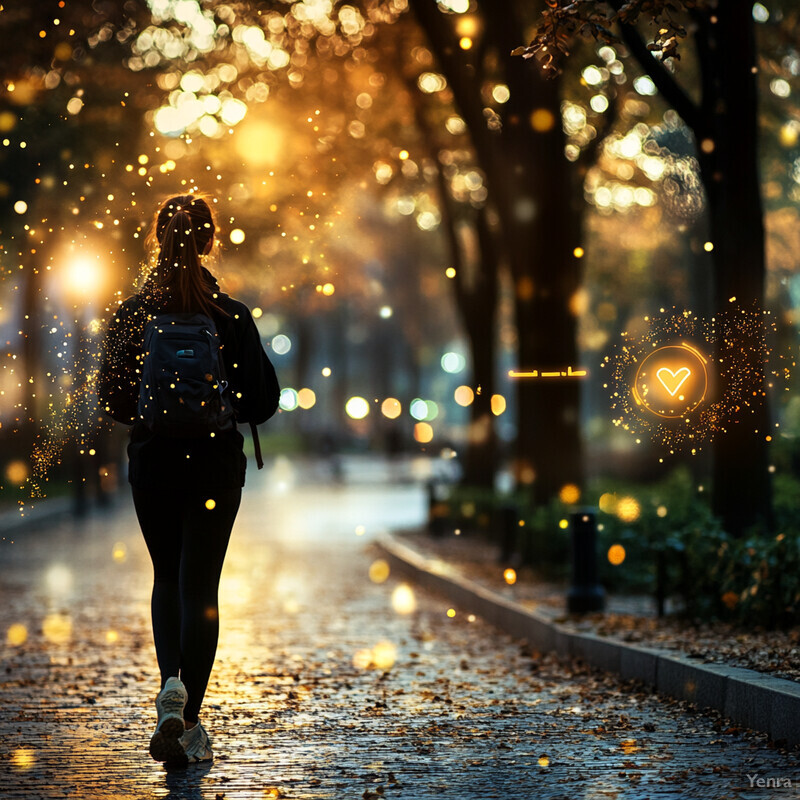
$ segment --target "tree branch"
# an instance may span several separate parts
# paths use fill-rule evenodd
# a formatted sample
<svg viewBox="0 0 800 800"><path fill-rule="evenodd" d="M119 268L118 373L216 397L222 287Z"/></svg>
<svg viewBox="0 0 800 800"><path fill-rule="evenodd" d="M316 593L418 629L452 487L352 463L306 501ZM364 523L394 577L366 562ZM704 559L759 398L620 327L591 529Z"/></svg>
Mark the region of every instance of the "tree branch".
<svg viewBox="0 0 800 800"><path fill-rule="evenodd" d="M713 77L714 71L712 65L714 56L711 50L709 39L710 35L709 19L696 10L690 13L697 26L697 30L694 36L701 75L701 109L707 109L712 108L714 104L713 100L714 94ZM701 124L706 121L702 120Z"/></svg>
<svg viewBox="0 0 800 800"><path fill-rule="evenodd" d="M650 77L662 96L681 117L688 126L695 132L701 127L701 116L699 107L695 104L666 68L661 61L656 59L647 47L638 31L631 25L620 23L620 28L623 40L643 69Z"/></svg>
<svg viewBox="0 0 800 800"><path fill-rule="evenodd" d="M443 14L433 0L410 0L409 4L425 34L437 60L439 67L446 77L453 94L456 107L466 123L474 146L479 155L479 161L486 166L493 166L496 161L496 145L493 133L488 129L483 113L483 105L480 100L480 93L476 91L475 77L468 74L462 59L456 38L447 16Z"/></svg>
<svg viewBox="0 0 800 800"><path fill-rule="evenodd" d="M398 65L399 74L402 75L413 106L416 125L422 135L423 147L428 157L435 165L435 177L443 228L450 253L451 264L455 271L454 284L457 306L461 309L467 309L468 297L463 273L464 259L456 228L456 219L455 202L450 193L442 165L438 157L439 147L432 129L427 120L416 83L402 71L402 65Z"/></svg>

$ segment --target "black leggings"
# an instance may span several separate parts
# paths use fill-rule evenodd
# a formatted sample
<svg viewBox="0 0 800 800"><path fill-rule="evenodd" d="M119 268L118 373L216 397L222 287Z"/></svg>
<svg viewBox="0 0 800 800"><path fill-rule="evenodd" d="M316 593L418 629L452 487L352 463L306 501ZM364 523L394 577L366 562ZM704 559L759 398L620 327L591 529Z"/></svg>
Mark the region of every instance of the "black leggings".
<svg viewBox="0 0 800 800"><path fill-rule="evenodd" d="M134 504L142 532L153 563L154 581L151 603L153 631L162 689L169 676L180 676L189 695L183 718L196 723L214 661L219 631L217 596L220 576L231 531L240 504L241 488L204 492L175 489L147 489L132 487Z"/></svg>

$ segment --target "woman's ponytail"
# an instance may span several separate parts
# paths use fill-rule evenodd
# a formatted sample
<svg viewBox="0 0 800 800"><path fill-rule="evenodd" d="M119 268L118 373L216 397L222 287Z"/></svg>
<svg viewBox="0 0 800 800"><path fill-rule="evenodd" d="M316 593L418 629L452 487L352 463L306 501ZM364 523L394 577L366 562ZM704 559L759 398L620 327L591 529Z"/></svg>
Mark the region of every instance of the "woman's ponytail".
<svg viewBox="0 0 800 800"><path fill-rule="evenodd" d="M158 248L156 264L152 278L158 290L165 295L164 301L172 310L188 313L200 311L207 314L214 312L226 314L214 301L211 285L206 281L200 261L200 253L204 252L213 238L215 227L212 213L204 198L191 195L173 197L165 202L157 215L148 238L149 246Z"/></svg>

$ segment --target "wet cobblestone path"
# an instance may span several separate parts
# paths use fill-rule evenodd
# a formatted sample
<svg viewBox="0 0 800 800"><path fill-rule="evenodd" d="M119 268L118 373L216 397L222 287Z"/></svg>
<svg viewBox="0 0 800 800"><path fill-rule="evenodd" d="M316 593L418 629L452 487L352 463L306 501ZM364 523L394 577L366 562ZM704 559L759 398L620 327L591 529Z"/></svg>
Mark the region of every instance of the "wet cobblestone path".
<svg viewBox="0 0 800 800"><path fill-rule="evenodd" d="M414 488L293 488L280 495L260 490L258 484L247 493L232 539L220 593L221 633L215 668L201 715L218 754L213 764L169 771L149 758L146 747L155 722L154 700L158 679L149 623L150 564L129 505L88 521L23 532L0 550L0 617L3 645L0 679L0 798L165 798L244 800L271 798L569 798L776 798L800 796L800 766L796 755L775 749L761 736L729 729L724 720L663 700L602 673L528 652L526 646L457 610L451 619L443 599L414 592L416 611L399 614L391 602L410 598L393 576L380 585L370 580L370 535L393 521L407 524L422 507L422 491ZM757 779L772 780L769 788L757 788Z"/></svg>

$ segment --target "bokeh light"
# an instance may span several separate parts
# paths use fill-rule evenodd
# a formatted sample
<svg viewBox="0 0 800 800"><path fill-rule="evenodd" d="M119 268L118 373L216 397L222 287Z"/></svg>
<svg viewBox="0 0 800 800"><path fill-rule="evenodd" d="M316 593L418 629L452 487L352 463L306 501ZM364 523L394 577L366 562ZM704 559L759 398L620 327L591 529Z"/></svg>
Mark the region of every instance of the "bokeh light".
<svg viewBox="0 0 800 800"><path fill-rule="evenodd" d="M380 584L385 582L388 578L390 574L390 567L388 563L385 559L378 559L373 561L369 568L369 578L373 583Z"/></svg>
<svg viewBox="0 0 800 800"><path fill-rule="evenodd" d="M20 747L13 750L10 759L12 765L15 770L22 771L29 769L35 764L35 752L33 748L29 747Z"/></svg>
<svg viewBox="0 0 800 800"><path fill-rule="evenodd" d="M500 416L506 411L507 403L505 397L499 394L493 394L490 400L490 405L492 413L496 416Z"/></svg>
<svg viewBox="0 0 800 800"><path fill-rule="evenodd" d="M618 518L624 522L634 522L640 517L641 511L640 503L634 498L629 496L619 498L617 502L615 512Z"/></svg>
<svg viewBox="0 0 800 800"><path fill-rule="evenodd" d="M347 415L353 419L359 420L364 418L369 414L370 408L368 401L364 398L359 396L353 396L346 401L345 408Z"/></svg>
<svg viewBox="0 0 800 800"><path fill-rule="evenodd" d="M472 388L465 385L460 385L454 392L454 398L456 403L462 407L466 407L472 404L474 400L474 392Z"/></svg>
<svg viewBox="0 0 800 800"><path fill-rule="evenodd" d="M316 403L316 394L311 388L301 388L297 394L297 400L299 407L305 410L311 409Z"/></svg>
<svg viewBox="0 0 800 800"><path fill-rule="evenodd" d="M598 504L601 511L608 514L615 514L618 501L617 494L607 492L600 495Z"/></svg>
<svg viewBox="0 0 800 800"><path fill-rule="evenodd" d="M414 427L414 437L417 442L422 443L428 443L432 441L434 434L432 426L426 422L417 422Z"/></svg>
<svg viewBox="0 0 800 800"><path fill-rule="evenodd" d="M530 124L534 131L539 132L546 132L552 129L555 124L555 117L549 109L544 108L534 109L530 116Z"/></svg>
<svg viewBox="0 0 800 800"><path fill-rule="evenodd" d="M428 414L428 406L426 401L419 398L414 398L409 407L409 414L415 419L420 421L425 420Z"/></svg>
<svg viewBox="0 0 800 800"><path fill-rule="evenodd" d="M68 593L72 587L73 578L71 570L63 564L55 564L49 568L45 576L45 582L50 593L57 595L62 595Z"/></svg>
<svg viewBox="0 0 800 800"><path fill-rule="evenodd" d="M385 671L391 669L395 663L397 658L397 648L395 644L387 640L378 642L372 649L361 649L355 652L352 659L353 666L359 669L376 669Z"/></svg>
<svg viewBox="0 0 800 800"><path fill-rule="evenodd" d="M607 555L608 561L613 565L617 566L622 564L625 560L626 554L625 548L619 544L614 544L610 546Z"/></svg>
<svg viewBox="0 0 800 800"><path fill-rule="evenodd" d="M272 338L271 344L272 350L279 355L284 355L290 351L292 344L290 338L284 334L279 334Z"/></svg>
<svg viewBox="0 0 800 800"><path fill-rule="evenodd" d="M27 639L28 632L26 626L20 623L15 623L10 625L7 631L6 640L7 644L11 646L18 646L23 644Z"/></svg>
<svg viewBox="0 0 800 800"><path fill-rule="evenodd" d="M45 617L42 624L42 632L45 638L52 644L65 644L71 640L73 627L70 615L61 613L49 613Z"/></svg>
<svg viewBox="0 0 800 800"><path fill-rule="evenodd" d="M399 400L391 397L383 400L381 407L381 413L386 417L390 419L396 419L402 414L402 406Z"/></svg>
<svg viewBox="0 0 800 800"><path fill-rule="evenodd" d="M120 563L124 562L127 557L127 547L126 543L122 541L118 541L113 545L112 552L112 557L115 562Z"/></svg>
<svg viewBox="0 0 800 800"><path fill-rule="evenodd" d="M466 363L466 359L460 353L452 352L446 352L441 359L441 366L444 371L451 374L456 374L464 370Z"/></svg>
<svg viewBox="0 0 800 800"><path fill-rule="evenodd" d="M6 478L10 483L20 485L29 477L30 471L28 463L19 459L10 461L6 466L5 473Z"/></svg>
<svg viewBox="0 0 800 800"><path fill-rule="evenodd" d="M285 411L293 411L298 407L299 401L297 391L290 387L285 387L281 392L279 402L279 407Z"/></svg>
<svg viewBox="0 0 800 800"><path fill-rule="evenodd" d="M391 604L394 611L399 614L406 615L413 613L417 608L416 599L413 590L407 583L401 583L392 591Z"/></svg>
<svg viewBox="0 0 800 800"><path fill-rule="evenodd" d="M567 505L574 505L580 500L581 492L578 486L574 484L566 484L559 490L559 498L561 502Z"/></svg>
<svg viewBox="0 0 800 800"><path fill-rule="evenodd" d="M392 642L386 641L381 641L372 648L372 662L376 669L385 670L391 669L395 662L397 657L397 648Z"/></svg>

